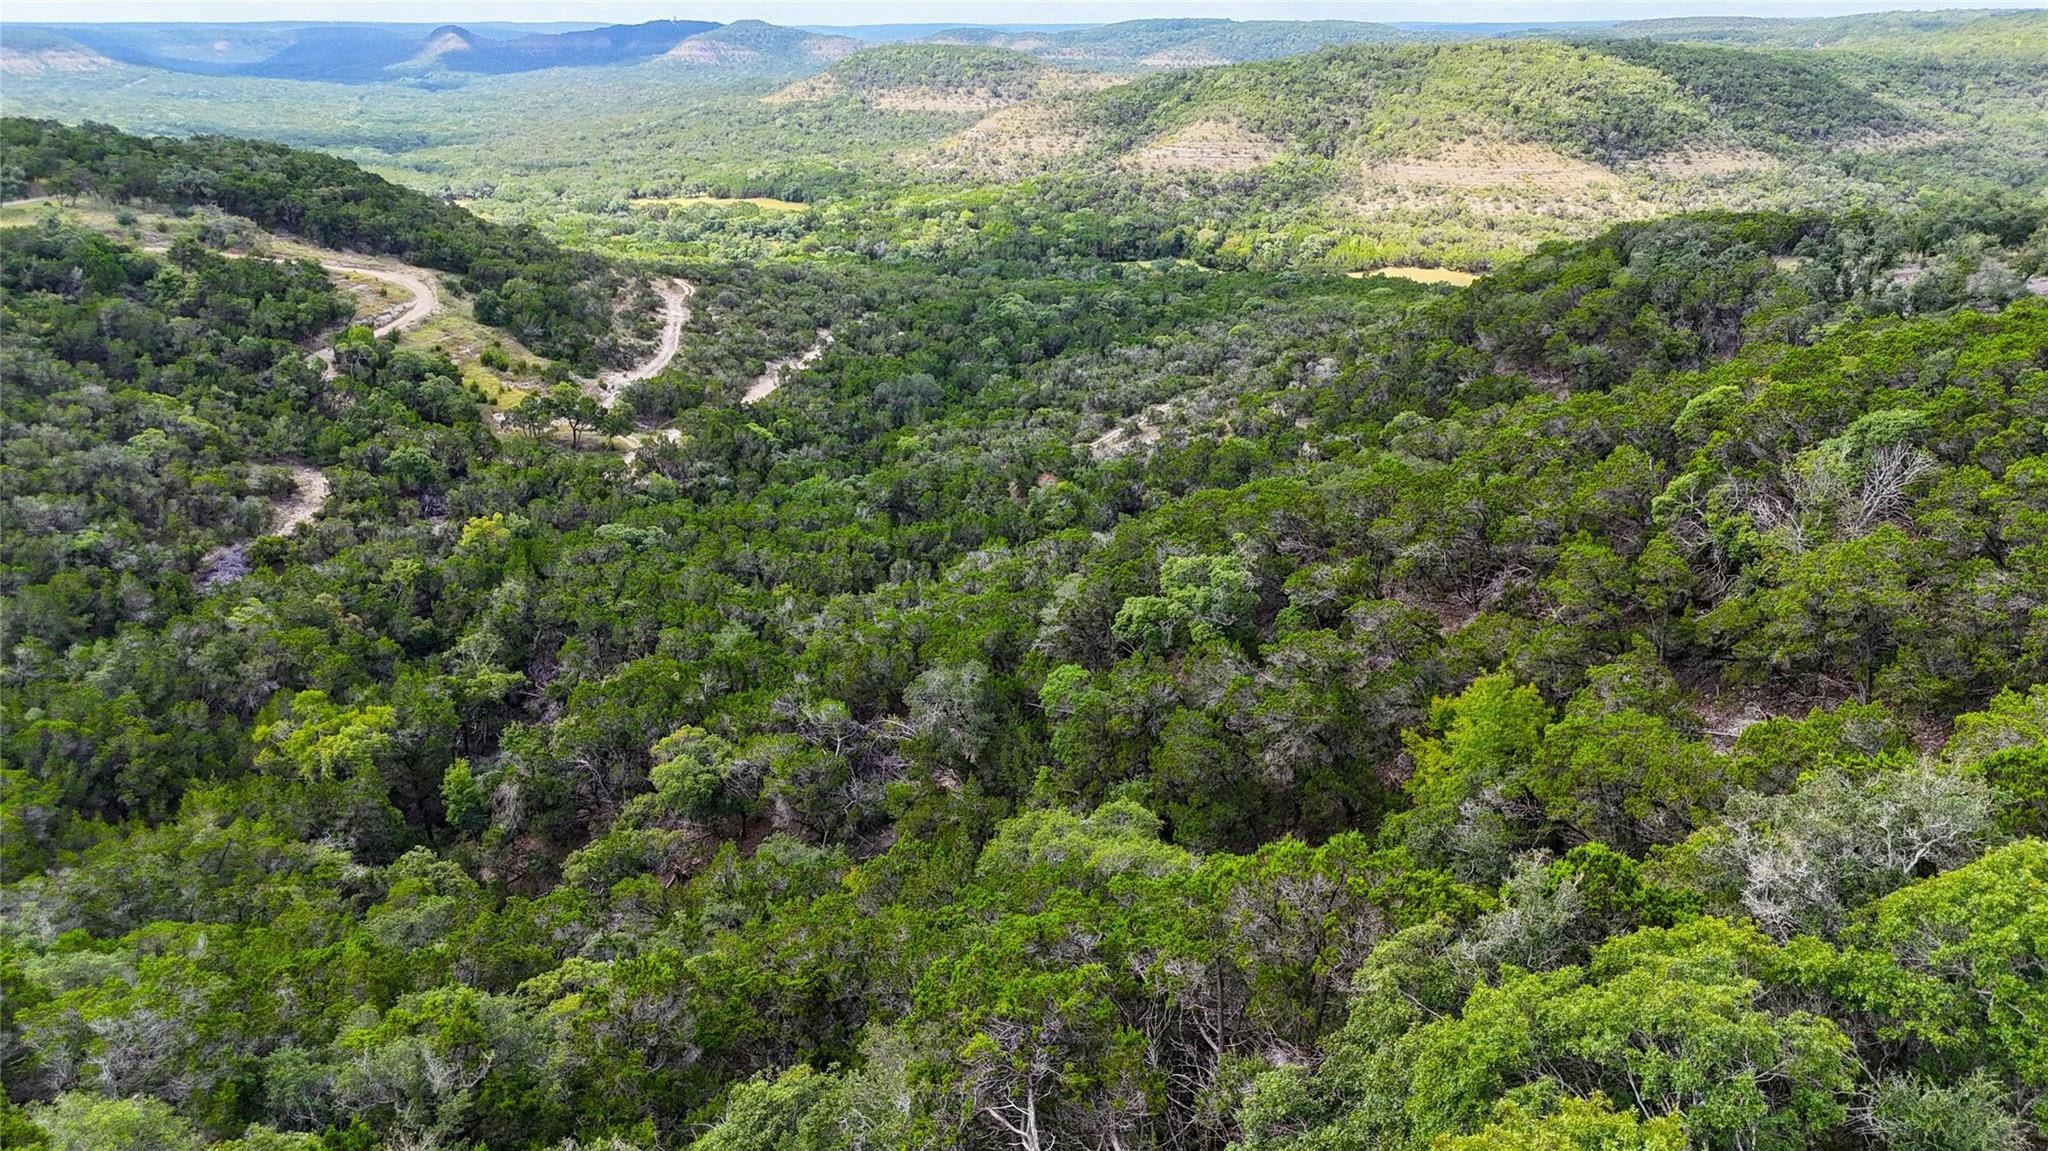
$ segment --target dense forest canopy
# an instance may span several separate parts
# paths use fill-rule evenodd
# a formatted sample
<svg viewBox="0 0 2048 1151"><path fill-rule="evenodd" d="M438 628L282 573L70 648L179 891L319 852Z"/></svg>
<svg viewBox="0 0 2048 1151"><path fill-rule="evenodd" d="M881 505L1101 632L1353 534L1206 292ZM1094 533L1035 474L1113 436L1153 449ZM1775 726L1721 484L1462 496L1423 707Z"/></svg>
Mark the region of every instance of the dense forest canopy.
<svg viewBox="0 0 2048 1151"><path fill-rule="evenodd" d="M2026 1151L2048 1140L2048 201L2026 180L1932 178L2037 129L2001 115L1890 167L1873 144L1926 124L1909 82L1844 85L1838 59L1743 46L1753 26L1703 37L1355 47L1059 94L1108 159L1244 107L1246 133L1355 158L1387 142L1358 125L1401 93L1418 136L1464 105L1583 165L1670 160L1703 134L1783 156L1860 155L1886 190L1848 203L1663 212L1492 254L1469 287L1339 270L1153 215L1125 181L1044 176L991 195L837 174L840 203L703 204L666 187L652 263L632 222L590 248L574 202L543 228L495 222L331 156L225 136L142 138L103 126L0 119L0 170L20 204L0 227L0 1145L56 1151L870 1151L887 1148L1311 1151ZM848 91L783 93L788 142L907 76L919 92L997 99L1063 72L1008 43L882 52L819 72ZM377 254L429 277L465 326L407 328L329 252ZM644 362L650 284L680 285L681 347ZM1192 21L1143 29L1148 51L1224 31ZM1256 209L1259 184L1220 183L1215 214ZM1249 146L1208 128L1174 147ZM1309 32L1237 25L1247 43Z"/></svg>

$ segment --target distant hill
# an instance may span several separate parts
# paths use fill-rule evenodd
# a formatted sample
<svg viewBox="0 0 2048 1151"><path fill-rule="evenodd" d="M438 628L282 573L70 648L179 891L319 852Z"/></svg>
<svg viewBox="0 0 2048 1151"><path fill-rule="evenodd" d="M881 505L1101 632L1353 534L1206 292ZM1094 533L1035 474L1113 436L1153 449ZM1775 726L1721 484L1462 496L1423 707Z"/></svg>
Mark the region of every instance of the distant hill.
<svg viewBox="0 0 2048 1151"><path fill-rule="evenodd" d="M2048 10L1956 10L1876 13L1822 18L1690 17L1620 22L1605 31L1613 37L1689 41L1751 47L1822 49L1905 50L1931 52L1970 49L2008 53L2048 50Z"/></svg>
<svg viewBox="0 0 2048 1151"><path fill-rule="evenodd" d="M551 67L601 65L636 62L661 56L673 50L682 40L719 28L715 22L668 20L554 34L535 34L508 41L487 40L471 35L469 53L447 57L447 66L453 71L512 72Z"/></svg>
<svg viewBox="0 0 2048 1151"><path fill-rule="evenodd" d="M901 43L873 47L849 56L818 75L802 81L767 98L778 103L849 99L888 111L963 112L992 109L1048 96L1090 90L1106 82L1098 76L1058 68L1032 55L1010 49L957 44Z"/></svg>
<svg viewBox="0 0 2048 1151"><path fill-rule="evenodd" d="M747 19L701 32L679 41L661 56L666 60L717 66L754 65L777 61L800 64L839 60L862 48L862 43L852 37L819 34Z"/></svg>
<svg viewBox="0 0 2048 1151"><path fill-rule="evenodd" d="M1830 72L1798 56L1684 42L1594 39L1582 42L1591 49L1668 76L1688 94L1709 106L1724 125L1758 143L1773 140L1846 140L1873 133L1901 132L1909 125L1905 112L1866 92L1850 86Z"/></svg>
<svg viewBox="0 0 2048 1151"><path fill-rule="evenodd" d="M1530 39L1336 49L1283 59L1144 77L1061 108L1062 120L1115 148L1138 149L1199 124L1229 123L1286 151L1324 158L1426 156L1436 149L1487 142L1544 151L1578 162L1614 166L1702 148L1776 148L1788 133L1829 139L1901 131L1909 121L1901 111L1818 70L1752 54L1695 46L1593 41L1581 46Z"/></svg>
<svg viewBox="0 0 2048 1151"><path fill-rule="evenodd" d="M886 23L855 25L798 25L801 30L826 35L843 36L869 43L881 43L925 39L956 29L956 25L945 23ZM977 25L975 31L1048 34L1089 26L1085 24L1005 24L995 25Z"/></svg>
<svg viewBox="0 0 2048 1151"><path fill-rule="evenodd" d="M1008 32L976 27L949 28L930 37L932 43L969 44L1013 49L1056 61L1101 67L1160 69L1207 66L1269 59L1337 46L1365 43L1396 43L1421 39L1423 35L1384 24L1339 20L1295 21L1270 20L1236 21L1214 17L1135 20L1052 33Z"/></svg>
<svg viewBox="0 0 2048 1151"><path fill-rule="evenodd" d="M1343 258L1473 260L1552 235L1671 212L1765 203L1793 205L1857 194L1857 178L1832 161L1904 146L1923 125L1914 115L1797 58L1697 45L1602 41L1574 44L1536 37L1456 43L1352 46L1275 60L1148 74L1102 90L1001 108L906 161L956 170L964 178L1007 182L1047 175L1092 203L1124 196L1151 202L1200 204L1220 220L1285 220L1306 249L1358 228L1375 233L1375 248L1345 247Z"/></svg>
<svg viewBox="0 0 2048 1151"><path fill-rule="evenodd" d="M68 74L98 71L115 66L116 62L102 54L71 39L38 29L14 29L0 37L0 74L24 78L40 77L51 73Z"/></svg>

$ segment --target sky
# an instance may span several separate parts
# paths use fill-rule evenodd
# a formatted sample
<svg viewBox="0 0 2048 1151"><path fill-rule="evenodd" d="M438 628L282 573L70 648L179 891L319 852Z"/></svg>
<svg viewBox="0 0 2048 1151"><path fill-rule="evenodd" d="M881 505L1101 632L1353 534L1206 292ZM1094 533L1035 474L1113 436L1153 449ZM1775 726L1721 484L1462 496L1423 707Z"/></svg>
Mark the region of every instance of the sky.
<svg viewBox="0 0 2048 1151"><path fill-rule="evenodd" d="M1597 20L1682 15L1812 16L1883 10L1964 7L2041 7L2043 0L1917 0L1897 4L1878 0L1684 0L1678 4L1653 0L1164 0L198 0L196 0L7 0L0 13L4 21L204 21L336 20L438 23L566 20L627 23L667 18L727 21L749 17L784 24L862 24L896 22L1001 23L1089 23L1157 16L1218 16L1275 19L1349 18L1366 20L1471 21Z"/></svg>

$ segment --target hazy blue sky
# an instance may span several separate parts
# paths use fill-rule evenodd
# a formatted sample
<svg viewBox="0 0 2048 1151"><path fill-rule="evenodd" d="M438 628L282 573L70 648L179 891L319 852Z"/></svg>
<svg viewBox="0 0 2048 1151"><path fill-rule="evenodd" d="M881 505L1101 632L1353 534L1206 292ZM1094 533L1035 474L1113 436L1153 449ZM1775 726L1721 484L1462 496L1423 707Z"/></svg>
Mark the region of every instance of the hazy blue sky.
<svg viewBox="0 0 2048 1151"><path fill-rule="evenodd" d="M449 22L497 20L570 20L632 22L663 18L729 20L753 17L782 23L837 24L896 22L1096 22L1165 15L1228 16L1238 18L1347 18L1373 20L1575 20L1681 15L1825 15L1908 8L1977 7L2040 7L2040 0L1916 0L1905 4L1878 0L1796 0L1787 4L1756 0L1689 0L1663 4L1650 0L1544 0L1534 3L1500 0L712 0L664 3L647 0L6 0L5 19L29 21L259 21L284 19Z"/></svg>

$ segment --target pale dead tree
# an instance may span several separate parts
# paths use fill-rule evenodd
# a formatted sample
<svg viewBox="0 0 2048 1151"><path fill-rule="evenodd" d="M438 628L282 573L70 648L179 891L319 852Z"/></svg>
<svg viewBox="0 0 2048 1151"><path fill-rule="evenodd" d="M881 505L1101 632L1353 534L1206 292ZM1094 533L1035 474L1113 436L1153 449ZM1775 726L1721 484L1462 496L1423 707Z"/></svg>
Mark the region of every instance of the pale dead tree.
<svg viewBox="0 0 2048 1151"><path fill-rule="evenodd" d="M419 1039L409 1038L392 1045L362 1050L353 1063L346 1066L336 1085L344 1108L360 1113L388 1109L403 1131L422 1132L430 1129L444 1106L479 1085L495 1063L495 1052L485 1052L477 1059L457 1060L433 1052Z"/></svg>
<svg viewBox="0 0 2048 1151"><path fill-rule="evenodd" d="M994 722L985 709L984 688L986 669L978 662L963 662L927 668L904 692L909 732L931 741L936 748L972 765L994 734Z"/></svg>
<svg viewBox="0 0 2048 1151"><path fill-rule="evenodd" d="M1804 520L1796 496L1789 501L1759 484L1742 495L1740 505L1760 534L1778 536L1796 553L1803 553L1807 548Z"/></svg>
<svg viewBox="0 0 2048 1151"><path fill-rule="evenodd" d="M1095 1091L1086 1110L1085 1120L1099 1151L1128 1151L1131 1139L1144 1128L1150 1117L1151 1105L1143 1084L1127 1070Z"/></svg>
<svg viewBox="0 0 2048 1151"><path fill-rule="evenodd" d="M496 1058L496 1052L485 1052L479 1060L459 1060L445 1056L428 1049L422 1049L420 1065L422 1078L428 1089L437 1099L448 1100L474 1089L488 1074Z"/></svg>
<svg viewBox="0 0 2048 1151"><path fill-rule="evenodd" d="M1911 486L1937 469L1933 456L1906 442L1877 445L1853 460L1831 444L1806 451L1782 470L1786 498L1760 486L1746 494L1741 505L1761 533L1776 533L1796 552L1803 552L1811 545L1810 532L1824 528L1846 536L1859 536L1902 512Z"/></svg>
<svg viewBox="0 0 2048 1151"><path fill-rule="evenodd" d="M1131 971L1148 988L1136 1024L1146 1041L1147 1061L1164 1083L1163 1146L1186 1146L1196 1127L1216 1127L1223 1116L1205 1112L1228 1053L1241 1046L1249 991L1237 967L1220 957L1201 958L1154 951L1130 957Z"/></svg>
<svg viewBox="0 0 2048 1151"><path fill-rule="evenodd" d="M693 1065L702 1051L695 1043L695 1018L688 1010L689 987L675 982L663 983L657 990L644 992L612 982L607 992L607 1006L601 1022L592 1029L601 1048L638 1051L642 1065L651 1071Z"/></svg>
<svg viewBox="0 0 2048 1151"><path fill-rule="evenodd" d="M1491 973L1507 963L1526 971L1547 971L1559 966L1580 954L1586 941L1580 938L1586 911L1577 876L1568 876L1554 885L1550 882L1548 857L1540 852L1518 857L1504 887L1502 907L1481 916L1457 949L1463 961Z"/></svg>
<svg viewBox="0 0 2048 1151"><path fill-rule="evenodd" d="M1849 530L1859 534L1897 514L1905 504L1905 493L1913 484L1936 469L1936 462L1926 451L1905 443L1891 443L1872 449L1864 459L1861 481L1849 513Z"/></svg>
<svg viewBox="0 0 2048 1151"><path fill-rule="evenodd" d="M1839 926L1850 909L1902 886L1930 870L1940 870L1974 858L1991 843L1996 833L1992 790L1982 780L1921 763L1886 770L1861 781L1835 770L1819 773L1785 795L1739 794L1730 801L1721 827L1701 857L1722 872L1740 907L1771 935L1781 939L1805 931L1829 931Z"/></svg>
<svg viewBox="0 0 2048 1151"><path fill-rule="evenodd" d="M1057 1046L1049 1032L1062 1026L1051 1013L1037 1024L1011 1020L995 1020L983 1028L983 1041L970 1046L962 1080L974 1097L976 1113L986 1118L1009 1137L1021 1151L1051 1151L1057 1140L1044 1126L1040 1112L1054 1071Z"/></svg>
<svg viewBox="0 0 2048 1151"><path fill-rule="evenodd" d="M89 1060L104 1094L117 1098L147 1093L178 1103L188 1092L182 1080L166 1074L174 1059L187 1047L191 1031L184 1021L147 1006L91 1020L87 1026L95 1042Z"/></svg>
<svg viewBox="0 0 2048 1151"><path fill-rule="evenodd" d="M917 1057L915 1048L898 1029L886 1028L870 1034L862 1044L862 1063L859 1069L846 1077L838 1097L839 1108L830 1120L843 1136L849 1151L881 1151L898 1143L896 1137L911 1124L918 1095L912 1084L911 1066Z"/></svg>

